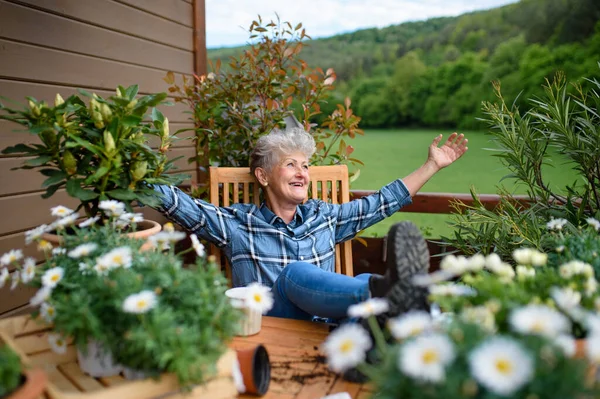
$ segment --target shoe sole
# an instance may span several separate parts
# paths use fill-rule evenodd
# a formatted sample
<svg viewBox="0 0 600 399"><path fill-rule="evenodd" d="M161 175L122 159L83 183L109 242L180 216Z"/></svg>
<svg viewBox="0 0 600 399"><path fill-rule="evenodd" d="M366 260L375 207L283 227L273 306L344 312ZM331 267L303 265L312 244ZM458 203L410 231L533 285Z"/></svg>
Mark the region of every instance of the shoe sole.
<svg viewBox="0 0 600 399"><path fill-rule="evenodd" d="M430 256L427 244L417 226L408 221L403 221L392 226L388 234L387 243L387 256L386 260L388 269L395 268L399 280L393 285L385 296L389 303L390 307L388 316L394 316L412 310L430 310L427 301L428 292L426 288L413 286L412 277L417 274L428 274Z"/></svg>

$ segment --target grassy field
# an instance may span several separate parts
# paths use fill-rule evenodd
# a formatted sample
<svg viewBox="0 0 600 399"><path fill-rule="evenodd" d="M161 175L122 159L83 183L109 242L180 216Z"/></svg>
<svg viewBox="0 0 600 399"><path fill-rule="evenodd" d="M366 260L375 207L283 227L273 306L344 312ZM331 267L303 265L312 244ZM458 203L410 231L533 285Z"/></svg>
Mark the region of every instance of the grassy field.
<svg viewBox="0 0 600 399"><path fill-rule="evenodd" d="M364 162L365 166L360 168L360 177L352 184L351 189L378 189L392 180L406 176L421 165L426 160L428 147L435 136L442 133L445 140L451 132L435 130L369 130L362 136L346 141L355 147L354 157ZM497 192L497 187L502 184L515 194L525 193L523 187L517 187L512 179L500 181L508 172L493 153L484 148L493 148L493 144L484 132L464 132L469 141L469 151L456 163L441 171L428 182L421 191L429 192L467 193L472 185L478 193L493 194ZM393 223L402 220L411 220L421 227L428 236L436 238L451 232L451 227L447 225L450 215L432 215L408 213L399 213L370 228L364 234L368 236L384 236ZM576 179L576 172L562 160L557 157L553 161L553 165L546 168L544 174L552 187L563 188L566 184L570 184Z"/></svg>

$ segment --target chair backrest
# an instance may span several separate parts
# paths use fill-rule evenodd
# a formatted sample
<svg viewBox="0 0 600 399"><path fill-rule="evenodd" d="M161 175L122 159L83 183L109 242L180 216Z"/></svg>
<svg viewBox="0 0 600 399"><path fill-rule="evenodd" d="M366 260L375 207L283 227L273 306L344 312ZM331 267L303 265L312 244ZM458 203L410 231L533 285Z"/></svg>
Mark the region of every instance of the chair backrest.
<svg viewBox="0 0 600 399"><path fill-rule="evenodd" d="M244 167L210 167L210 202L215 205L225 207L235 203L253 203L259 206L261 201L259 191L259 185L250 172L250 168ZM310 179L310 184L308 196L313 199L317 199L336 204L344 203L349 201L349 187L348 170L346 165L335 165L331 166L313 166L309 167ZM353 276L351 241L347 241L336 246L336 253L335 272ZM216 246L212 245L209 252L217 257L217 263L225 266L227 277L231 280L231 269Z"/></svg>

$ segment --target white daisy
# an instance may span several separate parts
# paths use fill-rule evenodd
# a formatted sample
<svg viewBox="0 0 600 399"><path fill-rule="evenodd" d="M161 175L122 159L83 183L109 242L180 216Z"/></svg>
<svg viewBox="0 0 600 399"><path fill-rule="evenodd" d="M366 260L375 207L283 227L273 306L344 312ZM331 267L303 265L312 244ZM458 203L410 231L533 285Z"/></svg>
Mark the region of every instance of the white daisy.
<svg viewBox="0 0 600 399"><path fill-rule="evenodd" d="M433 321L431 316L428 312L412 310L396 318L388 319L388 327L393 337L399 340L418 335L430 331L433 327Z"/></svg>
<svg viewBox="0 0 600 399"><path fill-rule="evenodd" d="M411 280L413 285L420 286L428 286L445 282L457 276L453 273L448 271L442 270L438 270L434 272L427 274L416 274L412 276Z"/></svg>
<svg viewBox="0 0 600 399"><path fill-rule="evenodd" d="M22 250L18 249L13 249L2 255L0 259L0 265L8 265L16 262L23 258L23 254Z"/></svg>
<svg viewBox="0 0 600 399"><path fill-rule="evenodd" d="M531 263L531 256L533 251L529 248L518 248L520 249L515 249L512 254L514 260L520 265L530 265Z"/></svg>
<svg viewBox="0 0 600 399"><path fill-rule="evenodd" d="M46 302L45 302L41 304L40 310L40 314L43 319L48 323L52 322L56 316L56 311L55 307L51 305Z"/></svg>
<svg viewBox="0 0 600 399"><path fill-rule="evenodd" d="M110 269L119 267L128 268L132 265L132 251L130 247L125 246L116 248L96 259L96 262L105 266Z"/></svg>
<svg viewBox="0 0 600 399"><path fill-rule="evenodd" d="M440 263L440 269L451 273L457 276L461 275L467 271L468 263L467 258L463 256L447 255L442 260Z"/></svg>
<svg viewBox="0 0 600 399"><path fill-rule="evenodd" d="M334 330L326 339L322 347L328 359L329 368L337 372L342 372L357 365L365 360L367 350L371 348L372 344L371 340L367 332L357 324L353 323L346 323Z"/></svg>
<svg viewBox="0 0 600 399"><path fill-rule="evenodd" d="M361 303L349 306L348 311L348 316L351 317L367 318L370 316L375 316L387 312L389 309L389 304L387 300L382 298L371 298Z"/></svg>
<svg viewBox="0 0 600 399"><path fill-rule="evenodd" d="M66 249L62 247L55 247L57 248L52 248L52 250L51 252L53 256L57 256L61 255L66 254Z"/></svg>
<svg viewBox="0 0 600 399"><path fill-rule="evenodd" d="M509 317L509 321L513 329L518 332L526 334L533 334L551 337L555 337L561 334L570 332L571 327L571 323L568 318L558 311L543 305L528 305L512 311Z"/></svg>
<svg viewBox="0 0 600 399"><path fill-rule="evenodd" d="M398 365L399 369L406 375L421 381L437 383L445 380L445 369L453 360L455 356L454 345L447 336L440 334L427 335L419 336L415 339L404 344L399 354Z"/></svg>
<svg viewBox="0 0 600 399"><path fill-rule="evenodd" d="M534 368L534 361L531 355L517 342L506 337L496 336L488 340L475 349L469 356L469 362L471 373L478 382L490 391L496 394L501 395L508 396L515 392L532 379Z"/></svg>
<svg viewBox="0 0 600 399"><path fill-rule="evenodd" d="M75 259L85 256L88 256L98 248L98 244L91 242L93 243L85 243L78 246L72 250L68 252L68 256Z"/></svg>
<svg viewBox="0 0 600 399"><path fill-rule="evenodd" d="M122 307L123 311L127 313L135 313L137 314L146 313L157 305L157 298L155 292L148 290L146 290L139 293L130 295L124 300Z"/></svg>
<svg viewBox="0 0 600 399"><path fill-rule="evenodd" d="M122 202L114 200L104 200L99 203L99 209L103 210L107 216L118 216L125 212L125 204Z"/></svg>
<svg viewBox="0 0 600 399"><path fill-rule="evenodd" d="M95 216L91 218L89 218L78 224L80 225L77 225L81 228L89 227L90 226L96 223L100 218L100 216Z"/></svg>
<svg viewBox="0 0 600 399"><path fill-rule="evenodd" d="M517 278L521 281L523 281L527 279L535 277L536 273L535 269L531 267L520 265L519 264L516 268L516 272Z"/></svg>
<svg viewBox="0 0 600 399"><path fill-rule="evenodd" d="M54 288L61 280L64 274L64 269L61 267L54 267L46 271L42 277L42 283L44 287Z"/></svg>
<svg viewBox="0 0 600 399"><path fill-rule="evenodd" d="M21 279L23 283L27 283L31 281L35 277L36 265L35 259L31 257L29 257L25 259L24 263L23 268L21 271Z"/></svg>
<svg viewBox="0 0 600 399"><path fill-rule="evenodd" d="M503 263L499 255L495 253L490 253L492 254L487 255L485 259L485 267L491 270L492 269L497 266Z"/></svg>
<svg viewBox="0 0 600 399"><path fill-rule="evenodd" d="M481 270L485 267L486 261L486 257L482 254L478 253L468 258L467 263L467 268L469 271L476 272Z"/></svg>
<svg viewBox="0 0 600 399"><path fill-rule="evenodd" d="M586 296L588 297L592 297L598 290L598 281L593 277L589 277L584 283L584 287Z"/></svg>
<svg viewBox="0 0 600 399"><path fill-rule="evenodd" d="M272 308L274 302L273 297L271 290L267 287L258 283L252 283L247 286L245 293L244 303L247 307L255 310L265 314Z"/></svg>
<svg viewBox="0 0 600 399"><path fill-rule="evenodd" d="M2 288L6 283L10 276L10 273L8 272L8 268L4 267L0 272L0 288Z"/></svg>
<svg viewBox="0 0 600 399"><path fill-rule="evenodd" d="M20 272L19 274L16 270L11 276L11 285L10 289L13 290L17 287L20 281Z"/></svg>
<svg viewBox="0 0 600 399"><path fill-rule="evenodd" d="M130 224L126 221L118 219L120 220L114 220L112 227L118 230L122 230L126 229L129 225Z"/></svg>
<svg viewBox="0 0 600 399"><path fill-rule="evenodd" d="M205 255L205 250L204 246L200 242L198 238L195 234L191 234L190 237L192 244L193 247L195 251L199 257L204 257Z"/></svg>
<svg viewBox="0 0 600 399"><path fill-rule="evenodd" d="M576 343L574 338L570 335L559 335L553 339L554 344L560 348L563 352L566 357L574 357L576 350Z"/></svg>
<svg viewBox="0 0 600 399"><path fill-rule="evenodd" d="M45 224L43 224L35 228L25 232L25 243L28 245L32 242L37 240L41 238L43 234L44 234L49 231L49 229L48 231L49 226Z"/></svg>
<svg viewBox="0 0 600 399"><path fill-rule="evenodd" d="M119 216L119 220L121 220L129 224L135 224L144 221L144 219L143 214L139 213L133 213L128 212L124 213Z"/></svg>
<svg viewBox="0 0 600 399"><path fill-rule="evenodd" d="M61 229L67 226L73 225L79 217L79 215L75 213L61 218L55 221L51 226L57 229Z"/></svg>
<svg viewBox="0 0 600 399"><path fill-rule="evenodd" d="M534 250L531 254L531 265L537 267L543 266L546 265L548 259L548 255L545 253L537 251Z"/></svg>
<svg viewBox="0 0 600 399"><path fill-rule="evenodd" d="M553 219L549 221L546 225L546 226L548 230L562 230L563 227L568 223L566 219L558 218L560 219Z"/></svg>
<svg viewBox="0 0 600 399"><path fill-rule="evenodd" d="M495 321L495 315L493 311L487 306L475 306L473 307L468 307L463 309L460 315L460 318L468 323L477 324L487 331L491 332L495 332L497 327Z"/></svg>
<svg viewBox="0 0 600 399"><path fill-rule="evenodd" d="M475 295L476 291L472 288L461 284L450 283L448 284L440 284L434 285L429 287L429 291L431 295L448 296L470 296Z"/></svg>
<svg viewBox="0 0 600 399"><path fill-rule="evenodd" d="M591 217L586 219L586 222L593 227L596 231L600 230L600 221L599 221L596 219Z"/></svg>
<svg viewBox="0 0 600 399"><path fill-rule="evenodd" d="M52 250L53 248L52 244L51 243L43 239L38 242L37 250L41 252L47 252Z"/></svg>
<svg viewBox="0 0 600 399"><path fill-rule="evenodd" d="M154 247L162 248L165 244L173 243L181 240L185 238L186 234L180 231L176 231L170 232L162 231L148 238Z"/></svg>
<svg viewBox="0 0 600 399"><path fill-rule="evenodd" d="M54 207L51 208L51 215L55 217L60 218L70 215L75 211L71 209L61 205L58 206Z"/></svg>
<svg viewBox="0 0 600 399"><path fill-rule="evenodd" d="M581 302L581 293L578 292L568 287L561 288L557 287L552 287L550 291L550 295L555 302L557 306L563 310L568 311L578 307Z"/></svg>
<svg viewBox="0 0 600 399"><path fill-rule="evenodd" d="M52 350L56 353L61 354L65 354L67 349L67 343L65 339L61 335L57 334L48 334L48 341Z"/></svg>
<svg viewBox="0 0 600 399"><path fill-rule="evenodd" d="M175 227L174 227L173 223L169 222L166 222L163 226L162 230L166 232L171 232L175 231Z"/></svg>
<svg viewBox="0 0 600 399"><path fill-rule="evenodd" d="M36 293L30 300L30 305L35 306L37 306L46 301L49 299L52 291L52 288L44 286L36 292Z"/></svg>
<svg viewBox="0 0 600 399"><path fill-rule="evenodd" d="M102 263L97 263L93 268L97 273L99 275L105 275L109 272L111 268L106 264ZM80 271L81 269L81 264L80 266Z"/></svg>

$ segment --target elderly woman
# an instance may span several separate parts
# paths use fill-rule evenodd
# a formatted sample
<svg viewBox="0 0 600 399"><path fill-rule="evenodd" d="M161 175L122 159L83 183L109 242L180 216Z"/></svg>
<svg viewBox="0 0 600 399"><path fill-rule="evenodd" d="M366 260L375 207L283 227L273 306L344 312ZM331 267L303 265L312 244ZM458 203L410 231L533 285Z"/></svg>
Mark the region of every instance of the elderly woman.
<svg viewBox="0 0 600 399"><path fill-rule="evenodd" d="M390 305L390 315L395 315L412 307L425 307L425 293L410 284L410 278L414 273L427 273L429 256L426 244L415 225L404 222L393 226L388 237L388 270L384 276L367 274L351 277L333 272L335 259L335 244L351 239L360 231L393 214L411 201L411 197L438 171L456 161L467 150L465 137L453 133L440 148L441 135L435 138L430 146L427 161L418 169L403 179L393 181L372 195L346 203L337 205L318 200L306 200L309 183L309 160L315 151L314 138L302 129L294 127L283 131L277 130L259 139L251 155L250 163L252 172L265 194L265 200L259 208L253 204L236 204L223 208L189 196L172 186L157 186L156 190L164 194L161 211L168 217L188 230L222 248L232 267L233 286L244 286L254 281L273 288L274 306L268 315L300 319L310 319L314 316L338 319L345 317L349 306L373 297L386 297Z"/></svg>

